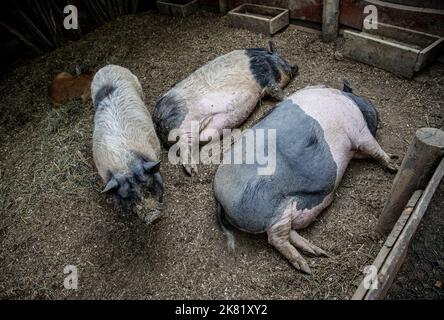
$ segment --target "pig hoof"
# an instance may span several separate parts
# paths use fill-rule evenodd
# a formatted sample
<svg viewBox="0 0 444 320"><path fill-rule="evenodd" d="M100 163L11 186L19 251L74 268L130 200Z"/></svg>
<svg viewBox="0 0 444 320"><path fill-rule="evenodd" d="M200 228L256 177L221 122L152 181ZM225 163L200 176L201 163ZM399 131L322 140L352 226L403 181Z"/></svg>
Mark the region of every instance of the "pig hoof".
<svg viewBox="0 0 444 320"><path fill-rule="evenodd" d="M298 261L291 261L291 263L295 269L296 269L303 272L303 273L311 275L312 273L312 272L308 264L305 259L300 256L299 256L297 260Z"/></svg>
<svg viewBox="0 0 444 320"><path fill-rule="evenodd" d="M386 161L385 164L385 168L391 173L397 173L397 172L399 168L397 164L393 161ZM392 159L390 154L389 156L392 160L393 158Z"/></svg>
<svg viewBox="0 0 444 320"><path fill-rule="evenodd" d="M198 174L198 170L197 165L193 164L191 165L185 164L187 165L183 165L183 166L185 170L189 176L194 176Z"/></svg>
<svg viewBox="0 0 444 320"><path fill-rule="evenodd" d="M298 270L304 272L302 273L310 274L311 276L312 272L308 264L304 258L300 255L298 254L297 256L293 255L294 256L291 256L289 260L293 267Z"/></svg>
<svg viewBox="0 0 444 320"><path fill-rule="evenodd" d="M299 235L296 231L292 230L290 233L290 241L296 248L301 250L313 256L325 257L329 257L329 256L325 251L311 243Z"/></svg>
<svg viewBox="0 0 444 320"><path fill-rule="evenodd" d="M307 263L303 264L305 265L302 265L300 270L305 273L309 275L313 274L312 273L312 272Z"/></svg>
<svg viewBox="0 0 444 320"><path fill-rule="evenodd" d="M311 271L305 259L301 256L297 250L288 240L283 240L280 236L276 237L273 233L271 236L269 234L269 242L283 255L284 255L294 268L303 272L307 274L311 274Z"/></svg>
<svg viewBox="0 0 444 320"><path fill-rule="evenodd" d="M386 167L387 169L390 173L397 173L399 168L398 165L393 163L388 163Z"/></svg>

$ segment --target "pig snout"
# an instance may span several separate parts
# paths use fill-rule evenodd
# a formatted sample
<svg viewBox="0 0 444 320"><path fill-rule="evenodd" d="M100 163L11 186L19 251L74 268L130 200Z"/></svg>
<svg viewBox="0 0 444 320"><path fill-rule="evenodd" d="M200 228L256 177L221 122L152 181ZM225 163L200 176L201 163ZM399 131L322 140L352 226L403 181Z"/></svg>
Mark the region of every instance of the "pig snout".
<svg viewBox="0 0 444 320"><path fill-rule="evenodd" d="M163 192L164 188L162 178L159 171L160 161L147 161L140 159L124 174L115 173L117 174L110 173L110 178L105 188L102 192L112 194L125 215L134 212L139 213L140 209L144 211L157 210L157 202L163 203ZM150 203L155 199L157 200L153 203Z"/></svg>
<svg viewBox="0 0 444 320"><path fill-rule="evenodd" d="M287 62L287 61L280 57L278 57L278 65L282 72L287 75L289 79L291 79L295 77L298 73L298 71L299 69L297 64L291 64Z"/></svg>

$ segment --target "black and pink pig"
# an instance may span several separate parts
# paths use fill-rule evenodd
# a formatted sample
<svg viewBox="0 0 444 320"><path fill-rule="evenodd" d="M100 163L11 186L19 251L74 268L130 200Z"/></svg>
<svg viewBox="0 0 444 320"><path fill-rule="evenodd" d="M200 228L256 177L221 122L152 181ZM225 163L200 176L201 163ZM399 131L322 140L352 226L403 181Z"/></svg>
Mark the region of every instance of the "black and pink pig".
<svg viewBox="0 0 444 320"><path fill-rule="evenodd" d="M214 182L214 193L219 205L218 216L219 224L228 238L230 247L234 248L234 239L229 229L231 225L249 233L267 233L269 242L297 269L307 273L311 273L309 266L298 250L317 256L324 256L325 252L299 235L298 230L305 228L326 208L332 203L335 192L351 159L369 157L376 159L391 172L396 172L397 167L393 160L394 156L386 153L380 146L375 138L378 121L377 112L369 101L352 93L347 83L343 91L322 86L307 87L292 94L252 128L253 131L275 129L275 171L269 175L258 175L257 164L223 164L218 168ZM267 148L268 137L261 142L256 140L255 148ZM243 142L242 137L233 145L232 149ZM226 153L227 158L231 153Z"/></svg>
<svg viewBox="0 0 444 320"><path fill-rule="evenodd" d="M157 101L153 114L153 118L158 136L165 145L171 145L178 137L179 150L187 150L191 147L191 143L197 138L199 143L204 144L211 141L212 137L221 135L223 129L235 128L245 121L255 108L261 97L270 96L280 101L285 97L282 90L297 73L298 67L287 63L277 52L270 41L267 48L256 48L241 50L236 50L218 57L201 67L176 85ZM197 172L196 159L188 159L188 153L182 152L180 161L190 175ZM193 137L192 123L198 123L197 137ZM177 130L175 135L169 139L169 135L173 129Z"/></svg>

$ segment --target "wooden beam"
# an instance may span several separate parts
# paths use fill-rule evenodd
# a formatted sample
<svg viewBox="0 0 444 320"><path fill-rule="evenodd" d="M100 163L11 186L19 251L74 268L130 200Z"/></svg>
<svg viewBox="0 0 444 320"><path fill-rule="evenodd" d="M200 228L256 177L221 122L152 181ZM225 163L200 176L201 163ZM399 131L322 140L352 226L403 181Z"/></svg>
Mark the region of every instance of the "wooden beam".
<svg viewBox="0 0 444 320"><path fill-rule="evenodd" d="M227 1L229 0L219 0L219 9L220 13L225 14L226 14L228 9L228 5Z"/></svg>
<svg viewBox="0 0 444 320"><path fill-rule="evenodd" d="M413 140L402 162L401 167L396 176L393 184L389 198L379 218L376 230L381 234L388 234L393 227L400 215L407 202L415 190L420 189L424 189L439 162L442 158L444 154L444 132L438 129L432 128L422 128L417 130Z"/></svg>
<svg viewBox="0 0 444 320"><path fill-rule="evenodd" d="M323 5L322 33L322 40L328 42L336 39L338 35L339 15L339 0L324 0Z"/></svg>

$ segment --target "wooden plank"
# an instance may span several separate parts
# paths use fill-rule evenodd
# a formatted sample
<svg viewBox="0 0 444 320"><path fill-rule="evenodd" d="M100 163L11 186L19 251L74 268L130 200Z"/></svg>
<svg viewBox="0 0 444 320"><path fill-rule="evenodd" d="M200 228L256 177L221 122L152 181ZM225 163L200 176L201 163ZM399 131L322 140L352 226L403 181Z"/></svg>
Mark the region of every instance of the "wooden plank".
<svg viewBox="0 0 444 320"><path fill-rule="evenodd" d="M444 3L440 0L385 0L385 1L393 3L411 6L438 9L444 9Z"/></svg>
<svg viewBox="0 0 444 320"><path fill-rule="evenodd" d="M444 38L440 38L431 44L426 48L420 51L418 59L415 67L415 71L419 71L423 69L427 66L429 65L436 60L441 53L443 48L444 48Z"/></svg>
<svg viewBox="0 0 444 320"><path fill-rule="evenodd" d="M422 48L426 48L432 44L436 41L440 39L440 37L435 35L430 34L409 29L393 25L380 22L373 22L377 25L375 29L365 29L365 32L369 34L375 34L384 37L390 38L404 43L418 46Z"/></svg>
<svg viewBox="0 0 444 320"><path fill-rule="evenodd" d="M225 14L226 14L228 9L228 5L227 0L219 0L219 9L220 13Z"/></svg>
<svg viewBox="0 0 444 320"><path fill-rule="evenodd" d="M343 26L345 26L360 30L362 29L364 17L365 17L364 12L364 8L366 4L364 0L340 0L340 8L339 23Z"/></svg>
<svg viewBox="0 0 444 320"><path fill-rule="evenodd" d="M288 8L290 11L290 19L296 19L314 22L322 23L323 7L323 0L288 0Z"/></svg>
<svg viewBox="0 0 444 320"><path fill-rule="evenodd" d="M174 16L177 17L185 17L190 15L196 11L198 7L198 0L160 0L156 2L158 9L161 14Z"/></svg>
<svg viewBox="0 0 444 320"><path fill-rule="evenodd" d="M272 35L276 33L285 27L288 26L289 22L289 15L288 10L285 10L285 11L276 16L271 19L270 24L270 35Z"/></svg>
<svg viewBox="0 0 444 320"><path fill-rule="evenodd" d="M444 10L416 7L390 3L385 1L375 0L366 0L365 4L371 4L376 6L378 10L378 18L379 22L391 24L428 33L444 36Z"/></svg>
<svg viewBox="0 0 444 320"><path fill-rule="evenodd" d="M365 298L367 300L376 300L383 299L394 280L400 267L404 260L410 243L423 217L434 194L444 175L444 157L437 168L415 208L396 242L378 274L378 280L379 284L377 289L369 290Z"/></svg>
<svg viewBox="0 0 444 320"><path fill-rule="evenodd" d="M441 36L444 36L444 10L431 9L388 3L387 1L365 0L341 0L339 22L341 25L350 27L362 31L363 21L366 15L364 13L364 7L368 5L375 5L378 10L378 21L380 22L420 31Z"/></svg>
<svg viewBox="0 0 444 320"><path fill-rule="evenodd" d="M380 270L383 264L386 260L393 246L400 235L406 224L408 220L413 209L416 205L423 192L422 190L417 190L412 196L404 210L378 254L373 263L371 264L377 269L375 270ZM362 280L358 288L354 294L351 300L364 300L370 288L366 288L364 280Z"/></svg>

